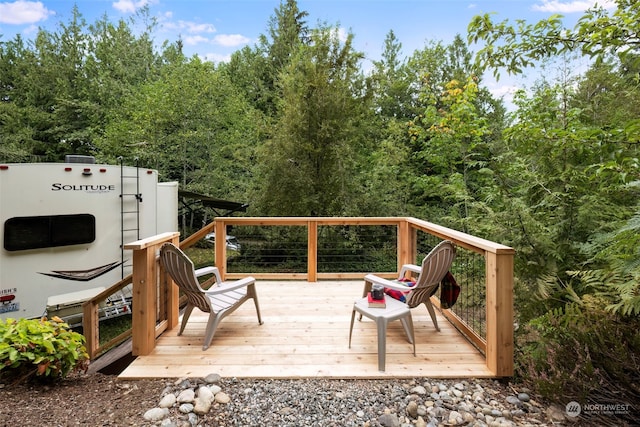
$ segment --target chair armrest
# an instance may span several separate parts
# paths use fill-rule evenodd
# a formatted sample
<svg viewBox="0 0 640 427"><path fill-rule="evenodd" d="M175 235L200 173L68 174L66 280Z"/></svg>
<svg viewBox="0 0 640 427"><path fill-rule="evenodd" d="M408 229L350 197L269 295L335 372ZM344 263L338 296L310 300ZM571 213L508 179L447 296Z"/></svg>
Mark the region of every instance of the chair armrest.
<svg viewBox="0 0 640 427"><path fill-rule="evenodd" d="M401 269L399 276L399 280L400 279L404 278L406 273L409 271L418 274L420 274L421 270L421 267L417 265L411 264L404 264Z"/></svg>
<svg viewBox="0 0 640 427"><path fill-rule="evenodd" d="M246 287L255 283L255 278L249 276L242 279L236 281L226 282L222 282L218 284L214 287L206 291L205 290L205 294L210 295L223 294L233 290L241 288Z"/></svg>
<svg viewBox="0 0 640 427"><path fill-rule="evenodd" d="M217 267L210 266L197 269L195 271L195 277L199 277L210 274L215 274L217 284L222 282L220 275L219 270Z"/></svg>
<svg viewBox="0 0 640 427"><path fill-rule="evenodd" d="M385 279L378 276L371 274L365 275L365 282L369 282L373 284L379 284L385 287L385 288L389 288L403 292L411 291L413 288L401 283Z"/></svg>

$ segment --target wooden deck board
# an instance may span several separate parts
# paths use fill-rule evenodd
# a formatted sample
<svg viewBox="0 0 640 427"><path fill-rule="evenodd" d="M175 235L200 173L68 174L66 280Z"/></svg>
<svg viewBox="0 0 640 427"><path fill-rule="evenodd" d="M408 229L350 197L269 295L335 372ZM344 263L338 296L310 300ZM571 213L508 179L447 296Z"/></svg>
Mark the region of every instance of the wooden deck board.
<svg viewBox="0 0 640 427"><path fill-rule="evenodd" d="M177 336L178 328L165 332L158 340L156 347L151 354L139 357L120 374L119 379L202 377L215 372L224 377L251 378L396 378L431 377L436 378L493 377L486 366L484 356L472 345L442 316L437 315L441 332L436 332L425 308L417 308L412 311L416 340L416 357L412 353L412 349L399 322L392 322L387 330L386 372L378 372L377 337L375 323L367 318L355 322L351 348L348 347L349 327L353 302L362 292L362 281L338 281L312 283L296 281L282 282L258 281L257 286L263 325L258 325L254 305L249 301L220 323L209 350L202 351L202 342L208 316L195 309L182 336Z"/></svg>

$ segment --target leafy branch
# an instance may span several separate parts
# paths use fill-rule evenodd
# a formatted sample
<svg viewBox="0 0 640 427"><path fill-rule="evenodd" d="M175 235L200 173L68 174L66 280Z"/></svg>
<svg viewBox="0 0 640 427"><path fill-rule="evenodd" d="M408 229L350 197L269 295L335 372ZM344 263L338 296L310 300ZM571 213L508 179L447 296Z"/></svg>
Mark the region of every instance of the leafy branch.
<svg viewBox="0 0 640 427"><path fill-rule="evenodd" d="M517 20L513 26L508 20L494 22L489 14L475 16L468 26L468 43L483 43L484 47L477 52L477 65L482 69L492 68L495 77L499 78L499 68L505 68L509 74L521 74L524 68L534 66L538 61L558 55L579 50L585 55L592 57L598 57L613 53L623 58L640 50L640 3L629 0L618 0L616 10L610 14L605 8L597 6L588 10L580 19L573 29L563 28L562 15L556 14L535 24L529 24L523 20Z"/></svg>

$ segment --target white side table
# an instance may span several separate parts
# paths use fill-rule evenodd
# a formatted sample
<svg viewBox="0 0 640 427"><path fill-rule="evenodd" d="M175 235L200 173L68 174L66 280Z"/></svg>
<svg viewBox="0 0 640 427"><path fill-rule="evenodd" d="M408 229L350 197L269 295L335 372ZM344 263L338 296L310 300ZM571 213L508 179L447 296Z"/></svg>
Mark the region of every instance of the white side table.
<svg viewBox="0 0 640 427"><path fill-rule="evenodd" d="M362 298L355 301L352 312L349 337L349 349L351 346L351 341L354 322L356 312L375 321L377 326L378 350L378 367L380 371L385 371L386 349L386 332L388 323L395 320L400 320L407 336L409 342L413 344L413 355L416 356L415 345L415 340L411 312L406 304L395 299L385 295L386 308L369 307L367 298Z"/></svg>

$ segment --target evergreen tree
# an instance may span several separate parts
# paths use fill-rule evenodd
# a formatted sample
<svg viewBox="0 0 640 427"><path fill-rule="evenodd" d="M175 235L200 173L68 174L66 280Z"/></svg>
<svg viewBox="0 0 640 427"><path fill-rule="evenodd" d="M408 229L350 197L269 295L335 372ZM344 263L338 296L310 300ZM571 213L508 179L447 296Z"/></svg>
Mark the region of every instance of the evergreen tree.
<svg viewBox="0 0 640 427"><path fill-rule="evenodd" d="M282 99L278 106L280 119L275 128L273 138L261 148L260 205L263 214L270 215L318 216L331 215L344 215L352 210L357 160L362 142L358 129L359 121L366 107L363 101L362 78L357 65L363 55L354 51L352 45L353 35L349 35L344 43L339 40L337 28L322 27L313 31L309 45L301 45L281 76L280 85Z"/></svg>

